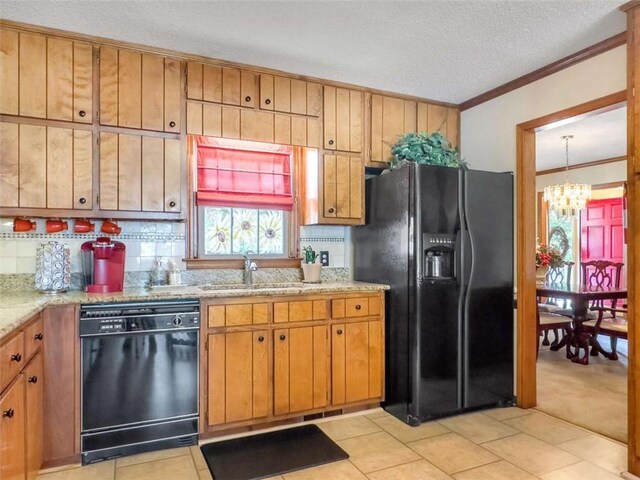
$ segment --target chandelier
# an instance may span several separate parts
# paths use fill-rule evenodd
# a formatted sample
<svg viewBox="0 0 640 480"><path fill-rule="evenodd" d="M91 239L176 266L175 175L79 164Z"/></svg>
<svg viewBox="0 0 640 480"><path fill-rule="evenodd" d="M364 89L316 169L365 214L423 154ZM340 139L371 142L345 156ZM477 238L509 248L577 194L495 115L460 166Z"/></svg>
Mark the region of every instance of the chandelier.
<svg viewBox="0 0 640 480"><path fill-rule="evenodd" d="M585 184L569 183L568 179L569 169L569 140L573 138L573 134L560 137L565 140L566 170L565 184L561 185L557 185L549 186L544 188L544 199L548 204L550 209L555 211L558 216L569 217L577 215L579 211L585 208L587 201L591 199L591 185Z"/></svg>

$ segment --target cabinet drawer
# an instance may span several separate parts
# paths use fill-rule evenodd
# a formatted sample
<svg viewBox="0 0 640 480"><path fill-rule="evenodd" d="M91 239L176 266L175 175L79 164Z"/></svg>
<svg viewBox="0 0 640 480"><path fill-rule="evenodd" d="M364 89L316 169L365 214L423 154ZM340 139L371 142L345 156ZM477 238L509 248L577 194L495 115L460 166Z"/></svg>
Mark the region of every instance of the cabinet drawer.
<svg viewBox="0 0 640 480"><path fill-rule="evenodd" d="M274 303L274 322L277 323L320 320L326 319L326 300L306 300L304 301L278 302Z"/></svg>
<svg viewBox="0 0 640 480"><path fill-rule="evenodd" d="M207 307L208 324L209 328L228 326L233 326L257 324L264 324L268 323L268 303L248 303L246 304L212 305Z"/></svg>
<svg viewBox="0 0 640 480"><path fill-rule="evenodd" d="M380 299L377 297L359 297L357 298L350 298L336 299L332 300L332 317L337 318L360 317L376 315L380 315Z"/></svg>
<svg viewBox="0 0 640 480"><path fill-rule="evenodd" d="M25 364L24 337L24 333L21 332L0 347L0 391L4 389L9 382L14 378Z"/></svg>
<svg viewBox="0 0 640 480"><path fill-rule="evenodd" d="M25 360L29 359L43 343L43 320L41 315L38 315L38 319L24 330L24 342Z"/></svg>

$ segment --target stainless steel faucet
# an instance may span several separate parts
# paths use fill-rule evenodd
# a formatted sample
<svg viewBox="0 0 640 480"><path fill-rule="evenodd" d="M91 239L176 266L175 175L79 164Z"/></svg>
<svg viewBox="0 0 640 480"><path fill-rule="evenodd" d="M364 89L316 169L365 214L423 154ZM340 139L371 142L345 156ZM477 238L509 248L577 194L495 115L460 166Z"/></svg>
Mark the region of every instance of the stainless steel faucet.
<svg viewBox="0 0 640 480"><path fill-rule="evenodd" d="M254 252L248 251L243 255L244 259L244 281L245 287L253 287L253 272L257 271L258 267L256 263L250 259L249 255Z"/></svg>

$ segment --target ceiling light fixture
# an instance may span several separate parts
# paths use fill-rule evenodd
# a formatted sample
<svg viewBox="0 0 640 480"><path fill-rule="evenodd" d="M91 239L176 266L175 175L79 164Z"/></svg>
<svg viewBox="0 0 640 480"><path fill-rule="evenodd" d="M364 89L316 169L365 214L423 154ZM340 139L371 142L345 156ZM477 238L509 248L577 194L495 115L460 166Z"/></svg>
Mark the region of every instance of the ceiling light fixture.
<svg viewBox="0 0 640 480"><path fill-rule="evenodd" d="M591 186L587 184L569 183L568 174L569 176L569 140L573 138L573 134L560 137L565 140L566 170L565 183L561 185L548 186L544 188L544 200L548 202L549 208L553 210L560 216L569 217L578 215L579 211L585 208L586 204L591 198Z"/></svg>

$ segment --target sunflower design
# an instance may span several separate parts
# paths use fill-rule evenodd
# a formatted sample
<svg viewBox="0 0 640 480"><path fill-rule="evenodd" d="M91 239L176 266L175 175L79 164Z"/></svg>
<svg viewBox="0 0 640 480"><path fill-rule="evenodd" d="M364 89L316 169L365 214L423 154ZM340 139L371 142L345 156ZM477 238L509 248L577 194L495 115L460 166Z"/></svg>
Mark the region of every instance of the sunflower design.
<svg viewBox="0 0 640 480"><path fill-rule="evenodd" d="M258 210L254 209L247 209L235 208L233 211L232 231L233 229L233 254L242 254L248 251L262 253L258 251Z"/></svg>
<svg viewBox="0 0 640 480"><path fill-rule="evenodd" d="M259 215L259 254L284 254L283 212L274 210L260 210Z"/></svg>
<svg viewBox="0 0 640 480"><path fill-rule="evenodd" d="M231 223L232 217L230 208L205 208L204 216L205 246L205 255L220 254L231 254Z"/></svg>

